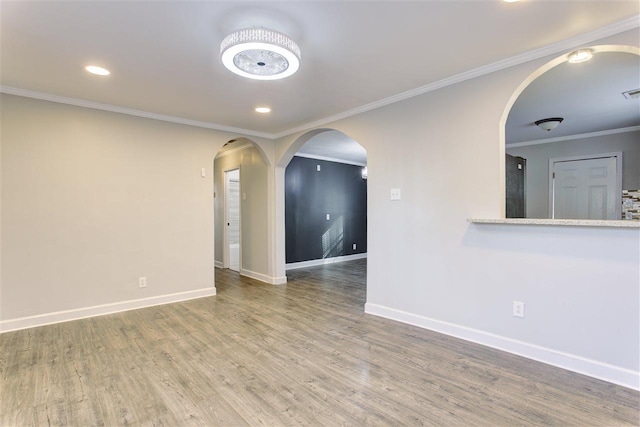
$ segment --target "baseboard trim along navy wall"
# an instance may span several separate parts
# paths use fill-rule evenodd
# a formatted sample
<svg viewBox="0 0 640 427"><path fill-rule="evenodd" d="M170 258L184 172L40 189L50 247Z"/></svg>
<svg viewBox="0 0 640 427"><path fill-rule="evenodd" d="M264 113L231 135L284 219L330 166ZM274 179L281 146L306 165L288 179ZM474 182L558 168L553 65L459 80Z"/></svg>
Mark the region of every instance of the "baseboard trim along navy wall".
<svg viewBox="0 0 640 427"><path fill-rule="evenodd" d="M280 277L274 277L244 269L240 269L240 275L264 282L269 284L276 285L286 284L287 280L286 276Z"/></svg>
<svg viewBox="0 0 640 427"><path fill-rule="evenodd" d="M478 330L429 318L376 304L366 303L364 308L366 313L405 323L493 348L561 368L636 390L640 390L640 373L578 356L566 353Z"/></svg>
<svg viewBox="0 0 640 427"><path fill-rule="evenodd" d="M290 270L309 267L342 262L355 260L360 259L367 258L367 253L362 253L360 254L348 255L322 259L312 260L286 264L286 270Z"/></svg>
<svg viewBox="0 0 640 427"><path fill-rule="evenodd" d="M207 288L171 294L157 296L108 304L43 314L39 315L0 321L0 333L7 332L59 323L132 310L178 302L216 295L216 287Z"/></svg>
<svg viewBox="0 0 640 427"><path fill-rule="evenodd" d="M222 261L219 261L215 260L214 262L214 266L217 268L224 268L224 265Z"/></svg>

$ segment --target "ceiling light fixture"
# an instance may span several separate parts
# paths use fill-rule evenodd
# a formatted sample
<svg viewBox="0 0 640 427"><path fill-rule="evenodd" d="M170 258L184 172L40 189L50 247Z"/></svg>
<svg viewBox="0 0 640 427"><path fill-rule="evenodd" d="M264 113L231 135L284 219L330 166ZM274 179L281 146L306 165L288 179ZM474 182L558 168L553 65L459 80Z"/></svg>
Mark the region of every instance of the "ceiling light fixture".
<svg viewBox="0 0 640 427"><path fill-rule="evenodd" d="M271 108L269 107L256 107L255 110L256 112L264 114L271 112Z"/></svg>
<svg viewBox="0 0 640 427"><path fill-rule="evenodd" d="M640 89L633 89L635 90L630 90L622 93L625 98L628 99L639 99L640 97Z"/></svg>
<svg viewBox="0 0 640 427"><path fill-rule="evenodd" d="M593 50L591 49L581 49L576 51L569 54L568 59L569 63L579 63L584 62L590 60L593 56Z"/></svg>
<svg viewBox="0 0 640 427"><path fill-rule="evenodd" d="M109 70L108 70L104 68L92 65L85 66L85 70L91 73L96 75L105 76L110 74Z"/></svg>
<svg viewBox="0 0 640 427"><path fill-rule="evenodd" d="M550 131L556 128L564 119L562 118L556 117L558 118L548 118L539 120L535 122L535 125L546 131Z"/></svg>
<svg viewBox="0 0 640 427"><path fill-rule="evenodd" d="M247 78L262 80L274 80L289 77L299 69L301 55L300 50L296 43L287 36L278 32L262 28L252 28L237 31L230 34L223 40L220 47L221 59L226 68L234 73Z"/></svg>

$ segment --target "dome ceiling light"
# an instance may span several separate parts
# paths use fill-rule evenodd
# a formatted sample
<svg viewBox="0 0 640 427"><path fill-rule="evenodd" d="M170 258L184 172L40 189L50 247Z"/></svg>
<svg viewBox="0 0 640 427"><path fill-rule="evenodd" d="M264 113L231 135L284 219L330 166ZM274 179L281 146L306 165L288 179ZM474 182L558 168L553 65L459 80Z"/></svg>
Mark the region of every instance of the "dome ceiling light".
<svg viewBox="0 0 640 427"><path fill-rule="evenodd" d="M546 131L550 131L556 128L556 127L565 119L557 117L559 118L548 118L539 120L535 122L535 125Z"/></svg>
<svg viewBox="0 0 640 427"><path fill-rule="evenodd" d="M262 80L274 80L289 77L298 70L300 63L300 50L296 43L287 36L278 32L262 28L252 28L235 31L223 39L220 47L221 59L226 68L234 73L247 78Z"/></svg>

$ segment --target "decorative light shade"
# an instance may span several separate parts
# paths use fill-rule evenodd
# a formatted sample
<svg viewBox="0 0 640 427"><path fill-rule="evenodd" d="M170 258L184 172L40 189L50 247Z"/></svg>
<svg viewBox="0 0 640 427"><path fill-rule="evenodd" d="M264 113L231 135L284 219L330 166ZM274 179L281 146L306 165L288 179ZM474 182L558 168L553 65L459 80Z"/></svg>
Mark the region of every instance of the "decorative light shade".
<svg viewBox="0 0 640 427"><path fill-rule="evenodd" d="M556 128L556 127L565 119L557 117L559 118L548 118L539 120L535 122L536 125L542 129L548 131L550 131Z"/></svg>
<svg viewBox="0 0 640 427"><path fill-rule="evenodd" d="M299 69L301 53L296 43L287 36L278 32L262 28L252 28L237 31L227 36L221 43L220 51L223 64L234 73L247 78L262 80L273 80L285 78L295 73Z"/></svg>
<svg viewBox="0 0 640 427"><path fill-rule="evenodd" d="M593 56L593 50L589 49L581 49L571 53L568 57L568 61L571 63L579 63L584 62L590 60Z"/></svg>

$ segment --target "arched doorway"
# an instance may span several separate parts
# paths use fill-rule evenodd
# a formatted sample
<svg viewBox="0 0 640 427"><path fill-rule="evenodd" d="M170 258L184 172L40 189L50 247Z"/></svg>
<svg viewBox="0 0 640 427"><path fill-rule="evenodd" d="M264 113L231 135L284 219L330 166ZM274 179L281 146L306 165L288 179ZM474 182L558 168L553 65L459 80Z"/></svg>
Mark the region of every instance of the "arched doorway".
<svg viewBox="0 0 640 427"><path fill-rule="evenodd" d="M269 226L267 213L269 204L268 193L269 161L259 145L247 138L236 138L228 141L217 154L214 161L214 254L216 267L234 270L243 275L261 279L268 271L269 262L268 255L268 242Z"/></svg>
<svg viewBox="0 0 640 427"><path fill-rule="evenodd" d="M639 156L640 113L635 100L625 99L624 92L640 88L640 49L630 46L605 45L583 48L593 54L592 59L584 62L571 63L569 54L554 59L531 74L515 92L505 110L501 124L502 141L505 145L505 168L506 218L595 219L625 219L623 194L630 191L640 193L640 167L630 159ZM536 124L554 117L557 128L543 130ZM625 156L630 160L623 163Z"/></svg>
<svg viewBox="0 0 640 427"><path fill-rule="evenodd" d="M290 270L367 258L367 181L368 177L366 149L348 135L333 129L322 129L309 132L299 137L290 148L290 156L279 163L284 169L284 214L286 271Z"/></svg>

